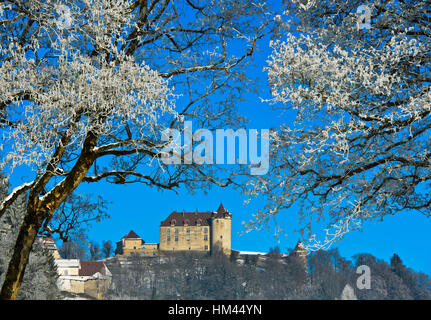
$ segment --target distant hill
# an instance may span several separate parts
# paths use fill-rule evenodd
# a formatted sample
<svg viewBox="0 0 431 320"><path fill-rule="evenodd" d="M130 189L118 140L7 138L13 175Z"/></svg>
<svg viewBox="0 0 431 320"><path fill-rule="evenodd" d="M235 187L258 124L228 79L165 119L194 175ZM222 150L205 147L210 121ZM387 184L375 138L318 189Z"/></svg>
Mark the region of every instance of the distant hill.
<svg viewBox="0 0 431 320"><path fill-rule="evenodd" d="M385 299L431 299L431 279L427 274L417 272L404 266L400 258L396 254L389 263L368 254L356 254L351 262L341 256L337 250L321 251L308 255L306 270L302 258L296 255L280 254L276 248L266 255L249 252L235 252L229 256L220 253L208 254L188 252L171 254L160 257L113 257L105 261L113 275L112 286L107 295L107 299L282 299L345 299L350 297L362 300ZM360 265L367 265L371 271L371 288L359 290L356 281L360 275L355 272Z"/></svg>

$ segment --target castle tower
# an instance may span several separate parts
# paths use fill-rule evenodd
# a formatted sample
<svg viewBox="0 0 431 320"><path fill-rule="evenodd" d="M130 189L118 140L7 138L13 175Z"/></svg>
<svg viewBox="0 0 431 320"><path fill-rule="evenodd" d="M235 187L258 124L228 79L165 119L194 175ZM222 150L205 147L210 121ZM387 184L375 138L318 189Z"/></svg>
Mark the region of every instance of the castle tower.
<svg viewBox="0 0 431 320"><path fill-rule="evenodd" d="M301 242L302 241L298 241L294 249L294 252L293 252L295 256L299 257L305 271L307 272L307 250Z"/></svg>
<svg viewBox="0 0 431 320"><path fill-rule="evenodd" d="M128 234L121 238L117 243L117 247L115 251L115 253L121 255L128 256L132 253L137 254L139 254L143 252L143 248L142 248L145 242L142 238L137 235L132 229Z"/></svg>
<svg viewBox="0 0 431 320"><path fill-rule="evenodd" d="M231 227L232 215L220 204L218 210L212 214L211 219L211 251L215 250L216 248L220 248L225 254L230 255L231 251Z"/></svg>

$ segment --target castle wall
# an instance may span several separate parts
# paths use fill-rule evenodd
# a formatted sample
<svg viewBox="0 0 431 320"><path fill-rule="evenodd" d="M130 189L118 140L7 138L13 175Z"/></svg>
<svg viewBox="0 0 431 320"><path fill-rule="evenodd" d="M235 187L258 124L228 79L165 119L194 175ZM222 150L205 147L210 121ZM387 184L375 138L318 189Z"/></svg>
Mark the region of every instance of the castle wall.
<svg viewBox="0 0 431 320"><path fill-rule="evenodd" d="M122 248L123 255L128 256L132 253L139 253L143 252L142 245L143 247L142 240L140 239L123 239Z"/></svg>
<svg viewBox="0 0 431 320"><path fill-rule="evenodd" d="M154 256L158 255L159 247L159 245L155 243L156 244L144 244L143 246L143 250L142 254L145 256Z"/></svg>
<svg viewBox="0 0 431 320"><path fill-rule="evenodd" d="M110 287L111 281L111 277L101 277L79 276L61 276L58 281L58 285L60 290L65 291L76 294L86 294L96 299L103 299L104 292L105 294Z"/></svg>
<svg viewBox="0 0 431 320"><path fill-rule="evenodd" d="M210 251L210 238L211 238L209 226L160 226L160 251Z"/></svg>

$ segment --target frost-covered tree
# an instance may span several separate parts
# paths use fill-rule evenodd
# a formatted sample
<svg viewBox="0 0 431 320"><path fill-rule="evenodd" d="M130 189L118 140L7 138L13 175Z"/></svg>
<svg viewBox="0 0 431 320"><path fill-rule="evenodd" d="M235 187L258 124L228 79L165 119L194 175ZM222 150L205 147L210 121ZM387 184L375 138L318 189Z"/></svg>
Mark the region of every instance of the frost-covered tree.
<svg viewBox="0 0 431 320"><path fill-rule="evenodd" d="M35 245L31 251L27 268L20 291L17 298L20 299L34 300L57 299L60 297L60 292L57 287L56 282L58 277L54 259L51 253L39 245ZM19 196L7 210L5 214L0 219L0 284L3 283L10 258L12 254L17 235L25 213L26 205L25 197ZM0 199L3 199L7 192L6 180L0 174Z"/></svg>
<svg viewBox="0 0 431 320"><path fill-rule="evenodd" d="M160 160L162 149L171 142L161 138L165 129L181 127L181 120L193 120L194 128L235 127L244 121L235 113L235 103L241 99L243 89L253 89L253 82L245 75L245 67L250 62L258 40L270 31L266 6L261 2L222 0L183 0L179 1L161 0L13 0L0 2L0 169L12 175L15 168L24 166L33 173L25 176L27 182L16 186L0 205L0 217L19 195L28 192L28 203L25 216L0 296L5 299L16 298L33 242L40 227L50 219L55 211L78 186L81 182L96 182L102 180L115 183L141 182L147 185L165 189L173 189L183 185L192 190L215 183L224 186L232 183L231 174L218 175L203 166L187 165L166 166Z"/></svg>
<svg viewBox="0 0 431 320"><path fill-rule="evenodd" d="M255 215L248 225L250 229L265 227L280 213L291 208L299 208L298 232L302 234L309 251L327 248L349 231L362 228L365 221L378 221L385 216L405 211L414 211L431 216L431 113L431 9L430 2L423 0L401 1L395 0L370 2L364 10L363 1L314 1L286 0L286 11L278 19L284 21L285 35L271 43L272 50L266 70L271 91L270 103L276 108L282 109L287 119L284 128L273 132L271 154L272 168L268 174L250 182L250 198L267 197L267 206Z"/></svg>

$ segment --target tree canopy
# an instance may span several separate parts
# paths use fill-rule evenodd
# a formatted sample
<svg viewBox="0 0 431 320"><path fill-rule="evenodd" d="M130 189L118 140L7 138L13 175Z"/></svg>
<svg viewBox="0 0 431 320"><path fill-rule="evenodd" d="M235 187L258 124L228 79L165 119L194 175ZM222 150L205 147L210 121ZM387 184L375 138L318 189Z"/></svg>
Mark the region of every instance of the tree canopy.
<svg viewBox="0 0 431 320"><path fill-rule="evenodd" d="M82 182L96 182L102 180L115 183L139 182L159 188L174 189L183 184L190 190L216 183L222 186L230 184L235 173L215 174L213 169L191 165L165 165L160 161L161 151L169 142L161 138L165 129L179 128L184 119L192 120L196 127L236 126L244 121L235 111L235 104L243 98L242 91L252 89L253 82L245 73L259 39L270 31L271 20L266 14L266 5L247 1L98 0L54 1L0 1L0 128L1 140L0 169L11 175L17 167L23 166L32 172L30 180L15 187L0 205L0 217L14 200L21 194L28 193L27 213L20 231L1 295L4 299L16 297L31 247L38 230L51 219L55 211Z"/></svg>
<svg viewBox="0 0 431 320"><path fill-rule="evenodd" d="M361 1L287 1L284 15L278 18L283 21L284 36L271 42L272 51L266 69L272 97L267 101L284 112L286 123L282 130L274 130L271 139L271 169L269 173L250 182L249 194L251 198L264 197L267 201L266 207L257 213L247 226L251 229L265 226L281 212L298 205L300 212L298 231L302 234L309 250L327 248L349 231L362 228L365 221L377 221L388 215L410 210L431 216L431 195L429 191L431 176L431 75L431 14L429 1L375 1L368 5L371 28L362 28L363 17L357 14ZM326 228L326 235L319 233Z"/></svg>

